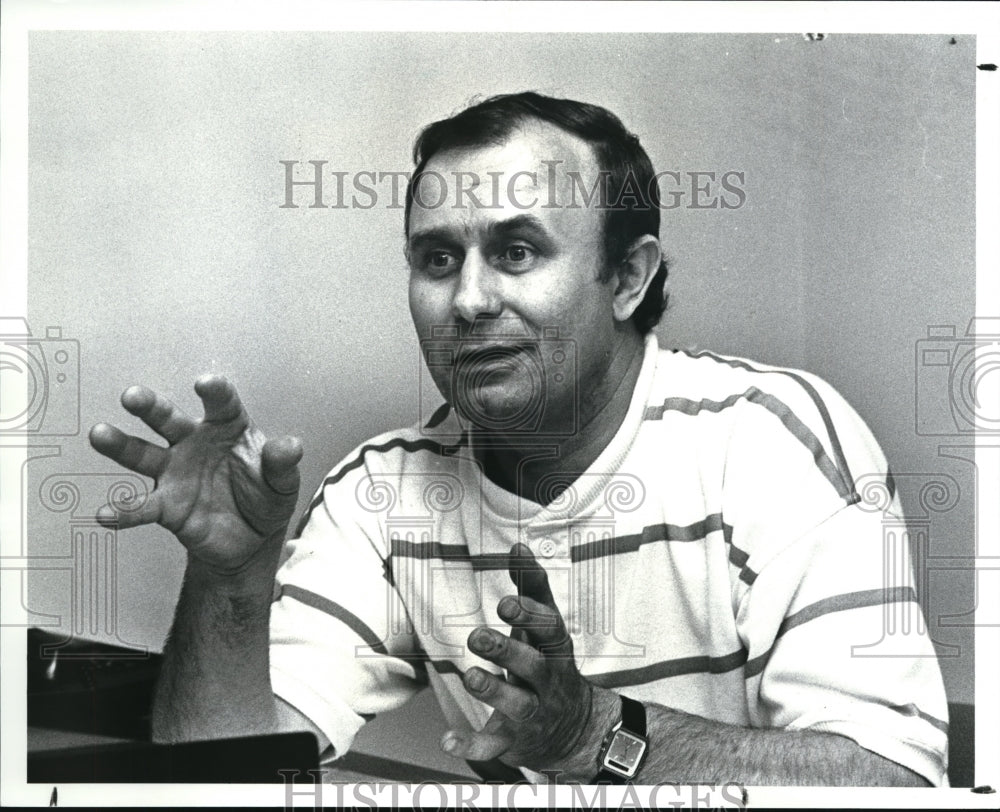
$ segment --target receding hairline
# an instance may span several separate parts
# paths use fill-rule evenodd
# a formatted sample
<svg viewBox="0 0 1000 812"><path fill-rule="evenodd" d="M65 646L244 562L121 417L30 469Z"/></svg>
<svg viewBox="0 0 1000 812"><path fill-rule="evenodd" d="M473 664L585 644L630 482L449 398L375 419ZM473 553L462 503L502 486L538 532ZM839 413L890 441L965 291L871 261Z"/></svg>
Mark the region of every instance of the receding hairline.
<svg viewBox="0 0 1000 812"><path fill-rule="evenodd" d="M559 161L554 170L565 180L570 172L575 172L589 186L606 170L602 169L602 162L596 146L580 136L556 124L534 115L525 115L522 120L515 122L504 137L483 139L476 143L460 144L440 149L425 159L419 173L414 175L410 182L410 188L416 188L427 174L434 173L443 178L447 174L441 171L440 164L478 155L489 150L500 150L539 133L552 141L553 154L558 149L565 151L568 147L572 153L572 162L566 160L567 156L552 155L532 164L513 170L536 174L536 180L528 189L539 190L548 188L549 166L545 161ZM411 210L407 209L404 220L404 233L409 236ZM453 174L471 170L451 167L448 173ZM485 178L479 178L480 182L486 182ZM602 226L605 218L601 216Z"/></svg>

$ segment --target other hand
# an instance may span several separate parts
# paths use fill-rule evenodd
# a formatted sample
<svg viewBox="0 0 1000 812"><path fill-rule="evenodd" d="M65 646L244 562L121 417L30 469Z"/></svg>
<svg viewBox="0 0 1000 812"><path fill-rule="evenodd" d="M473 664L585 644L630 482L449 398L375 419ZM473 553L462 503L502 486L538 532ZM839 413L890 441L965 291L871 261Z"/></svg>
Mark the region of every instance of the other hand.
<svg viewBox="0 0 1000 812"><path fill-rule="evenodd" d="M508 765L563 772L572 780L589 780L597 771L598 749L605 733L615 721L620 701L615 693L591 684L579 673L573 654L573 645L549 586L547 576L526 545L518 544L511 550L509 570L519 594L504 596L496 608L501 619L513 626L510 637L484 626L474 629L467 640L472 652L507 670L507 679L475 666L467 670L462 680L469 694L495 708L483 730L473 733L448 731L442 739L442 748L451 755L476 761L498 758Z"/></svg>

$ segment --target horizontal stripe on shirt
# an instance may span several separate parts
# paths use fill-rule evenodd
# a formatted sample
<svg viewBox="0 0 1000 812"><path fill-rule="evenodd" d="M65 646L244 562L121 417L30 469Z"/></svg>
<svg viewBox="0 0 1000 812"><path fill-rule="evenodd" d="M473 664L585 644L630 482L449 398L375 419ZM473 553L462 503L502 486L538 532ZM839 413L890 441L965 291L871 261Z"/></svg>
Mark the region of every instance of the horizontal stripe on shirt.
<svg viewBox="0 0 1000 812"><path fill-rule="evenodd" d="M641 667L586 676L590 680L603 687L619 687L639 685L673 676L701 673L720 674L745 665L745 678L752 678L763 671L773 651L774 643L768 651L749 660L745 647L722 656L699 655L676 658ZM917 602L917 596L912 587L897 587L890 589L876 589L838 595L818 601L789 616L782 622L775 639L775 644L787 631L830 613L900 602ZM287 596L340 620L377 653L390 655L383 643L367 624L339 604L298 586L287 584L282 587L279 597ZM433 660L421 651L408 656L392 654L407 660L425 662L439 673L463 673L451 660Z"/></svg>
<svg viewBox="0 0 1000 812"><path fill-rule="evenodd" d="M570 561L575 564L599 558L637 552L643 545L660 542L693 542L705 540L711 532L721 531L729 548L729 562L741 569L739 578L748 584L752 584L758 574L746 565L750 555L731 544L733 528L723 521L721 514L712 514L704 519L685 526L662 523L645 527L640 533L618 536L570 547ZM465 544L449 544L437 542L413 542L394 536L390 540L390 557L424 560L437 560L469 564L474 571L506 570L509 565L509 555L505 553L471 554Z"/></svg>
<svg viewBox="0 0 1000 812"><path fill-rule="evenodd" d="M949 724L925 712L912 703L904 705L896 705L890 706L890 709L906 716L912 716L919 717L947 735L949 730Z"/></svg>
<svg viewBox="0 0 1000 812"><path fill-rule="evenodd" d="M682 352L692 358L706 357L720 364L762 375L775 374L787 377L799 384L813 402L822 419L828 435L835 461L835 467L842 477L844 487L850 494L852 498L849 505L861 500L853 490L853 479L836 430L825 403L813 385L801 375L791 370L783 369L761 369L742 359L724 358L713 353L705 351L698 353ZM838 487L838 493L842 492Z"/></svg>
<svg viewBox="0 0 1000 812"><path fill-rule="evenodd" d="M903 602L917 602L917 595L912 587L895 587L890 589L875 589L837 595L813 603L785 618L781 624L775 638L775 642L789 630L827 614L853 609ZM773 645L767 651L749 661L746 667L746 674L748 678L755 676L763 671L773 651Z"/></svg>
<svg viewBox="0 0 1000 812"><path fill-rule="evenodd" d="M345 608L333 601L304 588L291 584L286 584L281 587L277 599L287 596L339 620L349 628L359 637L374 651L380 654L388 655L389 653L383 642L366 623Z"/></svg>
<svg viewBox="0 0 1000 812"><path fill-rule="evenodd" d="M688 415L695 416L703 412L718 413L732 407L742 400L761 406L776 416L795 439L805 446L812 456L820 471L848 505L856 501L853 486L836 464L829 456L818 438L795 414L790 407L778 398L755 387L750 387L741 393L732 395L721 401L704 399L696 401L681 397L666 398L661 405L646 408L644 419L648 421L660 420L668 412L678 412Z"/></svg>
<svg viewBox="0 0 1000 812"><path fill-rule="evenodd" d="M715 657L705 655L671 659L650 665L636 668L598 674L587 674L586 679L596 685L606 688L616 688L642 685L662 679L684 675L705 673L714 674L726 673L746 664L748 653L742 648L729 654Z"/></svg>
<svg viewBox="0 0 1000 812"><path fill-rule="evenodd" d="M353 458L342 466L334 473L325 478L316 495L305 511L296 528L294 536L300 536L313 512L323 501L325 488L342 480L344 476L363 465L365 457L368 453L383 453L396 449L411 453L426 451L442 456L453 453L462 448L466 441L464 435L455 444L445 445L435 440L425 439L412 440L401 437L397 437L380 444L365 444Z"/></svg>
<svg viewBox="0 0 1000 812"><path fill-rule="evenodd" d="M607 689L633 687L673 677L700 674L723 674L744 666L744 679L755 677L763 671L774 649L773 643L768 651L750 660L745 647L722 656L698 655L671 659L636 668L585 675L586 679L594 684ZM421 663L442 675L453 674L461 679L465 672L450 659L432 659L423 650L408 654L389 654L384 644L365 622L335 602L293 584L282 585L278 598L287 596L339 620L377 653L398 658L416 664ZM900 602L917 602L916 594L912 587L897 587L890 589L876 589L838 595L818 601L787 617L779 628L775 642L788 631L830 613ZM890 709L907 716L917 716L947 735L949 725L910 703L906 705L890 706Z"/></svg>

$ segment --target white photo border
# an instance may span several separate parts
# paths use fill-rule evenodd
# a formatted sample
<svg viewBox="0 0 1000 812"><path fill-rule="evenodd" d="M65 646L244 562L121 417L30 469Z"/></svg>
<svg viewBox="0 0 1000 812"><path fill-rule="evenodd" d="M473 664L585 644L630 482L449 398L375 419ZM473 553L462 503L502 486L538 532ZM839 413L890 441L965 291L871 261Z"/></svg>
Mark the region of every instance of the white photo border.
<svg viewBox="0 0 1000 812"><path fill-rule="evenodd" d="M1000 62L1000 9L996 4L957 2L909 3L690 3L443 2L329 3L288 0L279 4L260 2L189 2L157 0L138 2L39 2L4 0L0 73L2 85L0 269L4 314L27 314L27 141L28 33L34 30L363 31L720 32L822 31L829 33L927 33L974 34L977 38L977 64ZM1000 141L1000 76L983 74L977 82L976 315L989 317L1000 300L1000 236L996 192L1000 185L1000 165L995 147ZM23 629L3 626L2 639L2 804L48 806L51 787L25 783L26 724L24 663L26 651ZM282 806L286 790L278 785L70 785L60 786L59 805L144 805ZM969 789L917 790L750 788L749 806L786 807L823 806L995 808L997 795L973 795ZM1000 629L983 624L976 628L976 784L1000 785L1000 690ZM1000 557L1000 522L990 509L983 510L982 495L1000 493L1000 471L987 468L988 449L977 441L979 556ZM518 804L573 803L570 788L523 787L501 799ZM22 505L4 502L0 523L7 538L20 531ZM977 619L1000 617L1000 594L979 594ZM21 476L16 456L5 460L0 480ZM308 793L294 796L295 805L311 808L315 799ZM443 799L435 793L417 801L436 806ZM4 600L4 615L22 610ZM413 800L404 787L399 803ZM647 797L649 788L636 788L640 798ZM328 804L336 800L329 787Z"/></svg>

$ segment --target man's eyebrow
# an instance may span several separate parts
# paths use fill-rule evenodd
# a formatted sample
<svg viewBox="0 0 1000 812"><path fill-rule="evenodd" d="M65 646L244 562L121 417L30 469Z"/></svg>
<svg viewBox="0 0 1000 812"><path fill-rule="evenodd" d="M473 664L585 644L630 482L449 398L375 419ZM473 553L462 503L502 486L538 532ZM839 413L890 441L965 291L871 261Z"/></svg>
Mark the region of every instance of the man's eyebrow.
<svg viewBox="0 0 1000 812"><path fill-rule="evenodd" d="M536 238L548 241L549 231L538 217L532 214L526 213L513 216L507 219L489 222L486 226L486 236L490 239L495 239L499 236L503 236L515 231L522 231L531 232ZM446 227L433 227L411 233L407 241L408 250L415 251L432 244L441 244L459 246L462 240L454 228Z"/></svg>
<svg viewBox="0 0 1000 812"><path fill-rule="evenodd" d="M488 232L491 237L519 230L529 231L540 236L547 236L549 232L542 221L536 216L532 214L521 214L502 221L491 222L488 226Z"/></svg>
<svg viewBox="0 0 1000 812"><path fill-rule="evenodd" d="M454 230L446 227L435 227L411 233L407 240L407 250L417 250L431 244L459 245L460 241L456 236Z"/></svg>

